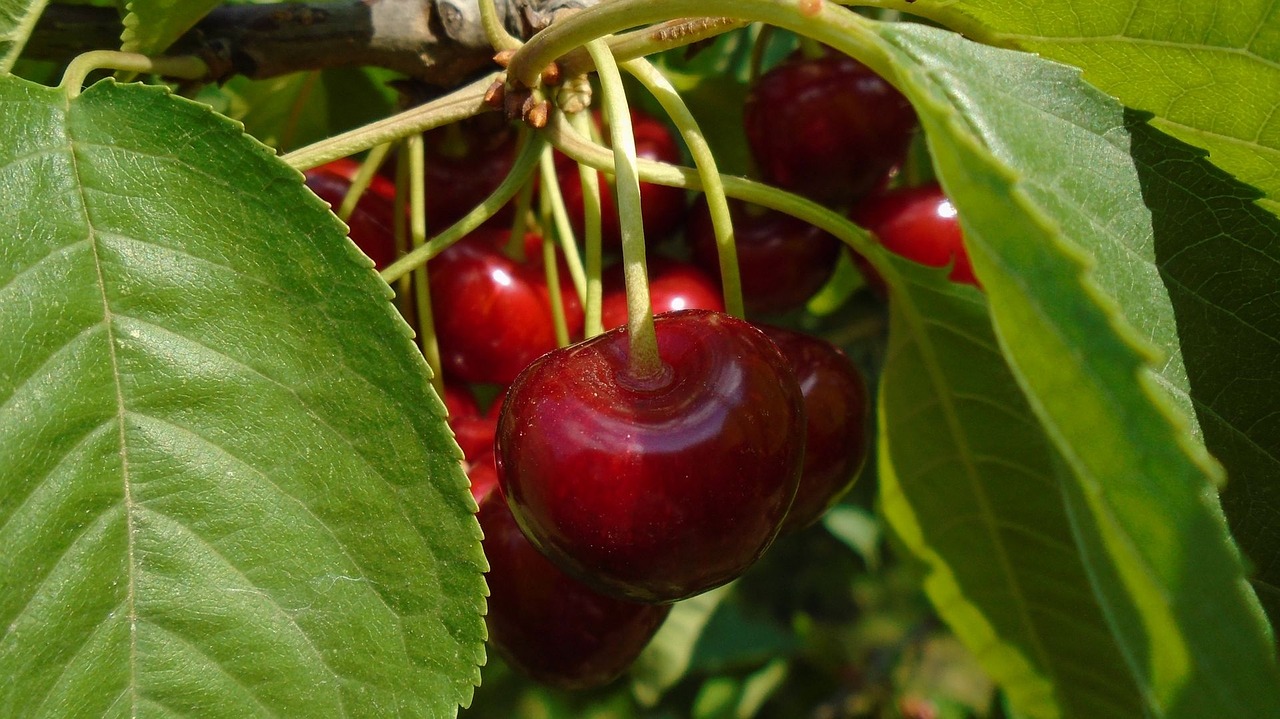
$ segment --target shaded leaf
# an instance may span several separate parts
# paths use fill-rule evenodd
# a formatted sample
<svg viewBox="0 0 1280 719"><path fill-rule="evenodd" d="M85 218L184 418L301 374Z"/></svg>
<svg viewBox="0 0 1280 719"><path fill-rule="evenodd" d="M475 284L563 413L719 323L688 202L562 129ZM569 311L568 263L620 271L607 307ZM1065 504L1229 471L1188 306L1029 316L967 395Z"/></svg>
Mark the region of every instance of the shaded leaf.
<svg viewBox="0 0 1280 719"><path fill-rule="evenodd" d="M0 0L0 73L7 73L13 66L34 28L36 22L47 4L47 0Z"/></svg>
<svg viewBox="0 0 1280 719"><path fill-rule="evenodd" d="M0 244L0 547L0 715L31 717L142 715L379 717L450 715L470 698L483 659L483 562L472 500L425 365L387 299L390 291L297 174L228 120L156 88L100 82L76 97L9 77L0 79L0 99L10 131L0 142L0 211L6 219Z"/></svg>
<svg viewBox="0 0 1280 719"><path fill-rule="evenodd" d="M1061 497L1061 477L1054 452L1001 355L979 294L942 281L943 272L902 271L891 302L890 342L880 388L880 488L884 514L902 541L927 567L925 587L936 608L1021 710L1031 717L1130 717L1143 715L1141 691L1125 668L1123 657L1097 603L1082 588L1089 586L1088 570L1081 559Z"/></svg>
<svg viewBox="0 0 1280 719"><path fill-rule="evenodd" d="M1150 228L1132 224L1140 214L1116 209L1141 206L1151 175L1168 168L1139 166L1124 150L1136 141L1121 106L1081 82L1075 70L1025 54L985 47L931 27L880 26L903 89L919 110L941 181L959 209L974 264L988 294L997 337L1014 374L1075 481L1062 484L1095 592L1134 676L1158 712L1167 716L1280 715L1280 684L1267 629L1212 490L1217 470L1166 393L1169 375L1156 375L1150 336L1134 329L1101 284L1110 270L1137 289L1146 309L1123 307L1133 322L1146 311L1168 314L1164 290L1152 282L1153 271L1131 256L1118 266L1086 274L1099 247L1082 243L1110 236L1111 247L1140 259L1153 256ZM1205 241L1205 226L1183 224L1174 242L1185 247ZM1215 188L1210 173L1204 173L1198 195ZM1004 150L1032 160L1012 162ZM1173 212L1172 206L1155 206L1152 213Z"/></svg>

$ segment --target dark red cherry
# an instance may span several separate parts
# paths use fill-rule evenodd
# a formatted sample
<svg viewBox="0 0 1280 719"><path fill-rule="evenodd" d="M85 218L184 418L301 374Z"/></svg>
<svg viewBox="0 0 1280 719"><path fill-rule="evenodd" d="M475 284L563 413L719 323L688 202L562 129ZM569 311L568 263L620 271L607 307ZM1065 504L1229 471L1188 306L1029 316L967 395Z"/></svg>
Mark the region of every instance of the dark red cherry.
<svg viewBox="0 0 1280 719"><path fill-rule="evenodd" d="M804 398L806 417L805 455L802 474L795 500L783 527L783 532L798 530L810 525L822 516L855 482L864 464L868 448L868 425L869 403L866 383L861 373L841 350L825 340L778 327L762 326L762 330L775 342L796 373Z"/></svg>
<svg viewBox="0 0 1280 719"><path fill-rule="evenodd" d="M766 181L804 195L831 206L842 206L872 191L905 155L918 121L909 102L892 86L861 63L842 54L833 52L815 60L797 54L762 75L752 88L744 106L744 124L749 146Z"/></svg>
<svg viewBox="0 0 1280 719"><path fill-rule="evenodd" d="M490 643L510 665L536 680L560 688L577 690L601 686L612 681L631 665L665 619L671 607L636 603L602 595L564 573L539 553L522 534L500 492L488 490L484 472L493 472L491 458L487 469L478 464L472 472L473 489L482 487L477 517L484 535L483 546L490 568L485 577L490 591L486 619Z"/></svg>
<svg viewBox="0 0 1280 719"><path fill-rule="evenodd" d="M382 269L395 260L394 223L394 209L395 187L383 177L375 175L368 189L361 196L347 222L351 240ZM353 179L361 164L345 157L305 172L307 186L319 197L329 203L336 214L343 201Z"/></svg>
<svg viewBox="0 0 1280 719"><path fill-rule="evenodd" d="M429 132L426 136L424 183L425 210L428 226L433 233L443 230L484 200L505 179L515 162L516 136L498 114L485 114L472 119ZM513 218L513 206L509 203L488 221L495 226L510 225Z"/></svg>
<svg viewBox="0 0 1280 719"><path fill-rule="evenodd" d="M499 407L497 403L487 412L481 412L470 390L449 382L445 387L445 395L444 400L449 413L448 421L466 461L472 462L487 452L492 452Z"/></svg>
<svg viewBox="0 0 1280 719"><path fill-rule="evenodd" d="M662 259L655 259L647 262L651 311L655 314L687 309L724 310L721 291L710 277L693 265ZM607 330L625 325L628 318L625 287L621 266L615 266L603 277L603 292L601 316L603 328Z"/></svg>
<svg viewBox="0 0 1280 719"><path fill-rule="evenodd" d="M647 243L653 243L668 237L679 227L684 216L686 196L683 189L647 183L640 183L642 218ZM633 109L631 116L638 158L679 164L681 157L677 143L668 128L654 117ZM560 187L571 222L579 238L583 238L585 224L582 188L577 164L562 155L557 155L557 174ZM601 188L602 244L607 248L620 246L621 231L613 194L602 172L599 176Z"/></svg>
<svg viewBox="0 0 1280 719"><path fill-rule="evenodd" d="M472 494L478 504L482 503L486 497L491 493L498 495L498 480L493 449L491 445L487 452L478 455L476 461L472 462L467 472ZM505 499L501 500L505 503Z"/></svg>
<svg viewBox="0 0 1280 719"><path fill-rule="evenodd" d="M481 230L447 249L428 263L435 328L445 376L462 381L507 384L532 360L557 346L549 297L541 264L536 261L519 264L506 257L496 248L505 242L506 230ZM561 295L571 336L580 335L583 320L581 306L569 283L567 273L561 272Z"/></svg>
<svg viewBox="0 0 1280 719"><path fill-rule="evenodd" d="M927 266L938 267L952 266L949 278L955 282L979 285L963 243L963 237L955 208L937 184L888 191L874 196L859 204L851 214L853 220L874 234L882 245L893 253ZM868 276L869 285L883 287L883 280L872 271ZM863 261L858 264L865 270L870 267Z"/></svg>
<svg viewBox="0 0 1280 719"><path fill-rule="evenodd" d="M636 601L665 603L693 596L734 579L756 561L772 542L794 497L803 458L804 426L803 397L790 366L774 344L756 327L723 313L689 309L654 317L663 371L657 377L635 378L629 368L628 334L623 327L540 357L509 388L499 422L496 451L501 486L521 528L539 550L575 577L607 593Z"/></svg>
<svg viewBox="0 0 1280 719"><path fill-rule="evenodd" d="M749 311L767 313L786 311L800 307L822 287L831 275L841 246L838 239L814 226L788 215L731 200L729 206L734 229L739 269L745 304ZM692 246L697 264L713 277L719 279L719 260L714 232L705 198L701 195L691 211L687 228L687 237Z"/></svg>

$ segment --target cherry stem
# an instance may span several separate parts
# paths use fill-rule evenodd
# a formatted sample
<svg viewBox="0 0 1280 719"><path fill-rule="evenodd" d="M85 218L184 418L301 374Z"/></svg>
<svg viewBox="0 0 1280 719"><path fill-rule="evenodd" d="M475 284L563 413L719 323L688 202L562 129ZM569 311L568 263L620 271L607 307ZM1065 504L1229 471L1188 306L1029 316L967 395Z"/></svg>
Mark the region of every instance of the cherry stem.
<svg viewBox="0 0 1280 719"><path fill-rule="evenodd" d="M553 220L555 233L566 261L574 287L580 302L586 304L586 279L581 256L578 251L577 243L560 188L554 164L553 148L548 144L541 153L540 164L542 193Z"/></svg>
<svg viewBox="0 0 1280 719"><path fill-rule="evenodd" d="M606 44L600 40L591 40L586 47L596 67L601 87L603 107L612 145L617 206L622 239L623 269L628 311L629 364L628 371L632 377L640 379L656 376L662 372L663 366L658 350L647 281L643 225L635 144L622 78L617 65Z"/></svg>
<svg viewBox="0 0 1280 719"><path fill-rule="evenodd" d="M542 149L546 142L541 133L530 133L523 142L510 172L488 197L465 215L421 247L417 247L406 255L398 259L381 272L382 279L389 283L393 282L425 264L428 260L480 226L506 204L531 177Z"/></svg>
<svg viewBox="0 0 1280 719"><path fill-rule="evenodd" d="M890 260L890 253L872 238L868 232L837 212L801 196L758 182L730 175L720 175L726 195L745 202L788 214L835 236L855 251L868 259L880 274L889 280L902 277ZM554 115L543 132L559 151L585 166L606 170L611 167L612 155L609 149L592 142ZM644 182L699 191L703 189L699 172L692 168L643 159L636 161L640 177Z"/></svg>
<svg viewBox="0 0 1280 719"><path fill-rule="evenodd" d="M677 19L670 19L645 28L602 38L609 46L611 53L618 62L638 58L705 40L747 26L748 22L725 17L689 17ZM594 69L593 61L584 47L575 47L556 60L564 76L569 77L586 73Z"/></svg>
<svg viewBox="0 0 1280 719"><path fill-rule="evenodd" d="M391 148L391 143L385 143L372 148L354 176L336 214L339 218L345 222L349 219L363 193L367 190L379 168L385 160Z"/></svg>
<svg viewBox="0 0 1280 719"><path fill-rule="evenodd" d="M728 314L742 319L745 315L740 276L730 212L714 156L696 120L679 94L669 80L649 61L642 59L628 60L623 66L628 72L638 79L657 100L670 117L689 149L699 173L707 201L716 241L725 307Z"/></svg>
<svg viewBox="0 0 1280 719"><path fill-rule="evenodd" d="M567 346L570 341L563 303L563 297L560 291L560 283L555 244L544 225L541 246L543 267L557 346L562 347ZM550 211L548 197L544 194L541 199L544 211Z"/></svg>
<svg viewBox="0 0 1280 719"><path fill-rule="evenodd" d="M526 231L529 225L531 206L536 184L531 176L521 187L515 198L514 215L506 246L503 250L507 256L518 262L523 262L525 258L525 252L523 240Z"/></svg>
<svg viewBox="0 0 1280 719"><path fill-rule="evenodd" d="M662 21L673 16L692 16L723 15L726 21L763 22L804 35L857 59L895 86L901 85L888 53L886 41L878 36L873 28L876 23L832 2L821 2L814 13L811 0L665 0L659 3L648 0L610 0L591 9L565 17L535 35L516 52L508 66L508 78L532 86L544 66L594 39L628 28Z"/></svg>
<svg viewBox="0 0 1280 719"><path fill-rule="evenodd" d="M409 160L404 141L399 141L400 151L397 156L396 191L394 205L393 227L395 248L397 257L404 256L410 249L408 218L407 210L409 202ZM410 275L406 274L395 281L397 299L404 307L408 307L408 296L411 288Z"/></svg>
<svg viewBox="0 0 1280 719"><path fill-rule="evenodd" d="M440 397L444 397L444 386L439 348L435 332L427 268L425 264L414 272L413 279L417 317L423 353L432 371L432 383ZM410 228L413 248L418 249L426 243L425 194L425 158L423 135L419 134L408 138L405 143L409 160L409 170Z"/></svg>
<svg viewBox="0 0 1280 719"><path fill-rule="evenodd" d="M583 197L586 265L586 297L584 301L585 323L584 335L588 338L603 333L602 316L602 256L601 189L598 169L579 163L578 170ZM587 134L595 128L589 112L581 112L568 116L568 123L582 133Z"/></svg>
<svg viewBox="0 0 1280 719"><path fill-rule="evenodd" d="M503 25L497 14L496 6L494 0L479 0L479 6L483 28L490 45L497 51L512 49L518 49L523 43L509 33Z"/></svg>
<svg viewBox="0 0 1280 719"><path fill-rule="evenodd" d="M209 76L209 66L197 56L173 56L151 57L135 53L105 50L82 53L70 62L64 72L60 85L71 98L77 97L81 92L88 75L97 70L106 69L136 73L146 73L181 79L198 80Z"/></svg>
<svg viewBox="0 0 1280 719"><path fill-rule="evenodd" d="M749 69L748 84L753 86L763 71L764 55L770 41L775 33L775 28L770 25L762 25L751 50Z"/></svg>
<svg viewBox="0 0 1280 719"><path fill-rule="evenodd" d="M484 102L485 93L500 73L491 73L468 85L462 87L445 96L384 119L335 136L283 155L282 159L297 170L304 170L319 166L340 158L350 156L388 142L405 138L491 110Z"/></svg>

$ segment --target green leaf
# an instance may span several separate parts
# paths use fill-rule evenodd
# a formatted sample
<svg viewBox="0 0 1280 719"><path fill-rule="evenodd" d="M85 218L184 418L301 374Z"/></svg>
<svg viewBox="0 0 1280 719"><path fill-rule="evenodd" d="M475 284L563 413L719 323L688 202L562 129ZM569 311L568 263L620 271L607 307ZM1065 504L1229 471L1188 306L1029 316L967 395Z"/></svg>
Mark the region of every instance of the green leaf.
<svg viewBox="0 0 1280 719"><path fill-rule="evenodd" d="M0 676L0 716L450 716L470 699L484 656L482 555L473 503L425 364L387 300L389 291L299 175L227 119L157 88L100 82L77 97L9 77L0 78L0 101L9 131L0 142L0 376Z"/></svg>
<svg viewBox="0 0 1280 719"><path fill-rule="evenodd" d="M20 54L34 28L36 22L47 4L47 0L0 0L0 73L8 73Z"/></svg>
<svg viewBox="0 0 1280 719"><path fill-rule="evenodd" d="M121 37L122 51L153 55L159 55L214 8L221 4L221 0L131 0L127 6L128 12L123 19L124 29Z"/></svg>
<svg viewBox="0 0 1280 719"><path fill-rule="evenodd" d="M1186 142L1207 149L1216 164L1265 192L1270 212L1280 212L1280 48L1280 6L1270 0L1181 0L1177 2L1145 2L1141 0L1066 0L1012 3L1002 0L903 0L886 3L934 19L981 41L1023 49L1084 68L1086 79L1130 106L1155 113L1154 125Z"/></svg>
<svg viewBox="0 0 1280 719"><path fill-rule="evenodd" d="M663 694L678 682L689 668L698 641L717 608L730 594L732 587L726 586L675 604L667 619L649 644L637 659L631 670L632 691L638 703L646 707L652 707L662 698Z"/></svg>
<svg viewBox="0 0 1280 719"><path fill-rule="evenodd" d="M901 262L906 283L895 286L891 308L890 340L880 388L880 482L882 509L902 542L928 567L925 588L936 608L1021 710L1033 717L1133 717L1143 715L1141 693L1129 672L1098 604L1082 589L1089 586L1088 571L1080 556L1061 497L1061 478L1052 448L1006 364L993 336L985 305L976 292L951 286L939 272L909 271Z"/></svg>
<svg viewBox="0 0 1280 719"><path fill-rule="evenodd" d="M228 107L228 115L244 123L246 132L282 152L309 144L385 117L393 110L394 94L382 81L388 76L383 71L355 68L341 68L322 71L298 73L257 81L238 76L220 88L211 88L201 101L219 100Z"/></svg>
<svg viewBox="0 0 1280 719"><path fill-rule="evenodd" d="M919 110L941 181L957 205L977 271L988 295L997 338L1020 386L1076 481L1062 484L1094 590L1136 679L1163 716L1280 716L1280 683L1269 633L1225 525L1211 482L1218 472L1166 389L1178 390L1177 341L1161 375L1151 346L1166 321L1146 322L1147 314L1167 318L1169 301L1152 263L1153 244L1190 248L1234 227L1187 222L1176 197L1152 198L1146 194L1181 187L1203 196L1222 191L1239 198L1240 188L1202 171L1199 186L1186 187L1186 165L1134 159L1146 139L1120 105L1082 82L1076 70L1023 53L988 48L931 27L880 26L902 87ZM1110 297L1106 288L1133 288ZM1105 267L1106 256L1122 258ZM1237 212L1224 218L1251 219Z"/></svg>

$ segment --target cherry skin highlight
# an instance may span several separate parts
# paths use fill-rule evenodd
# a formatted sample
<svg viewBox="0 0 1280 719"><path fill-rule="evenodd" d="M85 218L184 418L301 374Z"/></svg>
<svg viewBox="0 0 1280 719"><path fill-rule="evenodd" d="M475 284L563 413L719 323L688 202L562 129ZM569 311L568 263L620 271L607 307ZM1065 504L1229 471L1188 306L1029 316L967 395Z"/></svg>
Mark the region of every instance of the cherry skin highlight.
<svg viewBox="0 0 1280 719"><path fill-rule="evenodd" d="M768 313L783 312L800 307L824 285L832 273L842 244L838 239L814 226L788 215L730 200L729 207L734 230L740 276L745 307L751 312ZM711 276L720 279L719 259L714 230L705 198L701 195L691 211L687 225L687 238L693 247L696 264Z"/></svg>
<svg viewBox="0 0 1280 719"><path fill-rule="evenodd" d="M375 175L367 190L361 196L347 221L350 239L368 256L373 260L377 269L382 269L394 261L396 254L394 238L394 208L395 186L384 178ZM351 185L351 181L360 167L360 163L343 158L305 172L307 186L319 197L330 204L336 214Z"/></svg>
<svg viewBox="0 0 1280 719"><path fill-rule="evenodd" d="M721 291L710 277L693 265L662 259L648 261L650 303L652 312L656 314L688 309L724 310ZM621 266L616 266L604 275L601 313L602 325L605 330L623 326L627 323L627 306L624 280Z"/></svg>
<svg viewBox="0 0 1280 719"><path fill-rule="evenodd" d="M833 207L846 205L880 186L889 171L903 160L918 122L910 103L887 82L864 65L840 53L832 52L816 60L797 54L762 75L751 90L744 107L744 127L752 153L766 181Z"/></svg>
<svg viewBox="0 0 1280 719"><path fill-rule="evenodd" d="M797 495L783 527L783 534L812 525L854 484L864 465L868 449L869 400L867 386L861 373L841 350L825 340L778 327L762 326L762 330L772 339L793 366L804 397L806 416L806 434L804 463Z"/></svg>
<svg viewBox="0 0 1280 719"><path fill-rule="evenodd" d="M519 264L509 259L496 248L505 242L506 232L501 230L482 230L450 247L428 263L437 338L440 346L443 369L447 377L470 382L508 383L532 360L557 346L544 271L537 260ZM562 272L561 294L570 335L580 334L583 321L581 307L568 281L567 274Z"/></svg>
<svg viewBox="0 0 1280 719"><path fill-rule="evenodd" d="M540 357L509 388L499 421L496 450L500 483L519 525L539 550L567 572L601 591L638 602L665 603L693 596L734 579L756 561L772 542L795 496L803 457L804 429L803 396L790 366L774 344L756 327L722 313L688 310L655 316L656 337L665 370L656 377L636 378L630 374L628 334L621 328Z"/></svg>
<svg viewBox="0 0 1280 719"><path fill-rule="evenodd" d="M486 618L491 646L513 667L536 680L562 689L579 690L602 686L614 680L632 664L668 615L670 607L636 603L602 595L561 571L534 548L522 534L499 491L493 488L480 497L477 517L484 535L483 546L490 568L485 578L490 591ZM473 479L473 487L484 487L484 479Z"/></svg>
<svg viewBox="0 0 1280 719"><path fill-rule="evenodd" d="M951 266L949 278L956 282L980 286L963 243L963 236L955 208L936 183L924 186L894 190L876 195L859 204L850 215L852 219L872 233L885 248L896 254L924 265L935 267ZM869 284L883 288L883 280L872 271L867 275ZM870 267L863 259L854 257L864 272Z"/></svg>

